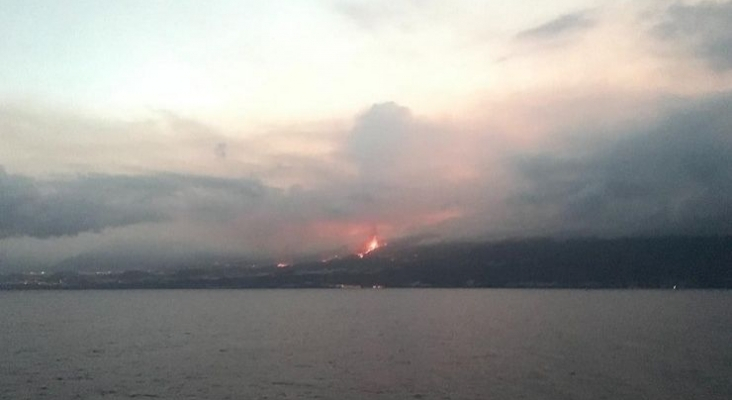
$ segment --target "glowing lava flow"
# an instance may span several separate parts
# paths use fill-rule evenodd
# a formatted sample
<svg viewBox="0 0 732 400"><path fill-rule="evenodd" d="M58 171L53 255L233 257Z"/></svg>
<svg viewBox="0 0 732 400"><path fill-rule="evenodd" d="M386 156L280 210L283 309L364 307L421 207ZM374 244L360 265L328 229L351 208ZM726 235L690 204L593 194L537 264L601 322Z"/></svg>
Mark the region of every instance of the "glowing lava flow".
<svg viewBox="0 0 732 400"><path fill-rule="evenodd" d="M357 253L358 257L362 258L368 254L379 248L383 246L384 244L379 242L377 236L373 236L366 245L364 251Z"/></svg>

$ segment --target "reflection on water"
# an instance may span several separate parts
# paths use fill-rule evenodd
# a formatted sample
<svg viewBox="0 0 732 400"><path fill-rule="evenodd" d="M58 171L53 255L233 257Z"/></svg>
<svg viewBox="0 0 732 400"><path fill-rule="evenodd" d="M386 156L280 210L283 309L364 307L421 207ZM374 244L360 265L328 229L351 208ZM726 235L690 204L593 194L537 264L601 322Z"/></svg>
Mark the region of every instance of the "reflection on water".
<svg viewBox="0 0 732 400"><path fill-rule="evenodd" d="M159 398L164 399L520 399L651 399L732 399L732 292L677 291L469 290L250 290L19 292L0 292L0 399L66 398L95 399Z"/></svg>

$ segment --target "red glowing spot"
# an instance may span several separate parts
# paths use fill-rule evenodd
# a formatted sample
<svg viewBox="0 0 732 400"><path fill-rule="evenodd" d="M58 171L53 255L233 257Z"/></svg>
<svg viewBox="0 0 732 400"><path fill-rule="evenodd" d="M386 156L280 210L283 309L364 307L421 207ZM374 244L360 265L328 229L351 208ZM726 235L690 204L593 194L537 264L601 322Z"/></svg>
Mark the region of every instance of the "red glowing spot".
<svg viewBox="0 0 732 400"><path fill-rule="evenodd" d="M356 253L358 257L362 258L368 254L385 245L385 243L379 241L376 235L374 235L365 245L363 251Z"/></svg>

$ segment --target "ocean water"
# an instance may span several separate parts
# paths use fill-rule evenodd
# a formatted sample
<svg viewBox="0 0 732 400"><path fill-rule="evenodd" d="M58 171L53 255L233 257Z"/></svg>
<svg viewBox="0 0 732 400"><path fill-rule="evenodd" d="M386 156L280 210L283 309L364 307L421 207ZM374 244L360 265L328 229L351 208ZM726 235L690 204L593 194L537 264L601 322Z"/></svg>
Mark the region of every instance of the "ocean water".
<svg viewBox="0 0 732 400"><path fill-rule="evenodd" d="M169 290L0 292L0 399L502 399L732 399L732 292L716 291L448 290L368 290Z"/></svg>

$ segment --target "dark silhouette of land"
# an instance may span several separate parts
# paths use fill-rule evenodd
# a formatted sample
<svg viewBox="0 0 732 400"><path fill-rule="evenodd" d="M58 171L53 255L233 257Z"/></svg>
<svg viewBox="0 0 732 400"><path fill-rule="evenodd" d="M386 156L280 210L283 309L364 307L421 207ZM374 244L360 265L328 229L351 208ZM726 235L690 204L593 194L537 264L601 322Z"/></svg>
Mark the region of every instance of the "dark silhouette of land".
<svg viewBox="0 0 732 400"><path fill-rule="evenodd" d="M255 266L247 264L221 266L216 264L161 270L141 270L132 265L120 272L78 272L70 270L43 274L20 273L0 275L0 289L105 289L146 288L291 288L384 287L468 287L617 288L732 288L732 236L709 236L705 237L669 237L602 239L589 238L556 240L552 239L528 239L475 243L464 242L423 245L395 244L381 248L361 258L355 255L342 256L325 261L307 261L279 267L275 265Z"/></svg>

